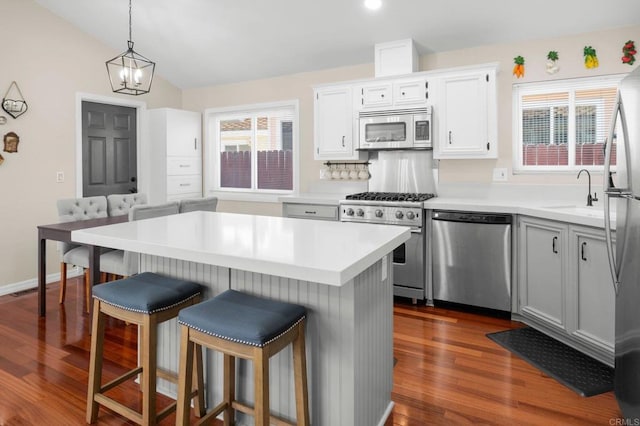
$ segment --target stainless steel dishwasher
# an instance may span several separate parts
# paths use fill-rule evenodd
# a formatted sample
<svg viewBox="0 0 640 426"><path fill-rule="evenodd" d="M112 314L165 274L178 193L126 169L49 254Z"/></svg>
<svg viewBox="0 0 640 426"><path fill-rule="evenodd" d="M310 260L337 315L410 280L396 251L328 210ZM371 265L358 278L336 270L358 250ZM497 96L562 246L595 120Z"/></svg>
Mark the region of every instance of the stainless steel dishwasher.
<svg viewBox="0 0 640 426"><path fill-rule="evenodd" d="M485 213L450 211L432 211L432 243L433 299L505 311L511 311L511 215Z"/></svg>

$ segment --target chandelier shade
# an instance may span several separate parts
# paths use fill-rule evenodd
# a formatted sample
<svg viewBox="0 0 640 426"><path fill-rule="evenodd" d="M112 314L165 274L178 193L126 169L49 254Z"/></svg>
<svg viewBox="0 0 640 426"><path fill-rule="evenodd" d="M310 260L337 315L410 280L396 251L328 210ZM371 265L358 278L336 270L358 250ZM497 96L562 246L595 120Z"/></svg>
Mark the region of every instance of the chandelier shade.
<svg viewBox="0 0 640 426"><path fill-rule="evenodd" d="M128 48L125 52L106 62L107 71L113 92L134 95L139 95L147 93L150 91L156 64L133 50L134 43L131 36L131 0L129 0L129 33Z"/></svg>

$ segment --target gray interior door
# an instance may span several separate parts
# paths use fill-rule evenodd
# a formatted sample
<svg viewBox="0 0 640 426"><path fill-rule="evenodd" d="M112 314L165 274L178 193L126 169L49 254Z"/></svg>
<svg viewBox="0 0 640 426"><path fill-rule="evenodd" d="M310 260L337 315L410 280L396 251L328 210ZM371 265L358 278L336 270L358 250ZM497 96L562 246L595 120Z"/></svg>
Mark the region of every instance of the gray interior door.
<svg viewBox="0 0 640 426"><path fill-rule="evenodd" d="M107 195L117 193L130 193L137 192L136 129L136 108L82 101L82 160L83 196Z"/></svg>

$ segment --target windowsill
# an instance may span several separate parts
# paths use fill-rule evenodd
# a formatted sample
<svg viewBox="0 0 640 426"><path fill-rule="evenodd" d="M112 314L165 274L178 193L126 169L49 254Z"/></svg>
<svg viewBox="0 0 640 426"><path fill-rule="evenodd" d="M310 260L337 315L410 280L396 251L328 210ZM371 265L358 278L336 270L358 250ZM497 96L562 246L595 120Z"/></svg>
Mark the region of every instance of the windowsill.
<svg viewBox="0 0 640 426"><path fill-rule="evenodd" d="M220 200L231 201L252 202L275 203L279 203L279 198L283 196L295 194L293 191L288 192L270 193L267 194L263 193L241 192L224 191L209 191L207 195L210 196L216 196Z"/></svg>

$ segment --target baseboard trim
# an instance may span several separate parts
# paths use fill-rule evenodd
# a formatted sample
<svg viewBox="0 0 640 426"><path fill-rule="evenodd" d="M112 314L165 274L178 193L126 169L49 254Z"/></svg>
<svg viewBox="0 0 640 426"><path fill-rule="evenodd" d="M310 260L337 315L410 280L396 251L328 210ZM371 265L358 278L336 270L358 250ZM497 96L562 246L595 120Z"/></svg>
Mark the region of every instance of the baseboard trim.
<svg viewBox="0 0 640 426"><path fill-rule="evenodd" d="M0 296L16 293L37 288L38 284L37 278L33 278L24 281L13 283L0 287ZM71 278L82 275L82 268L76 267L72 268L67 268L67 278ZM60 272L46 275L46 283L48 284L60 281Z"/></svg>

